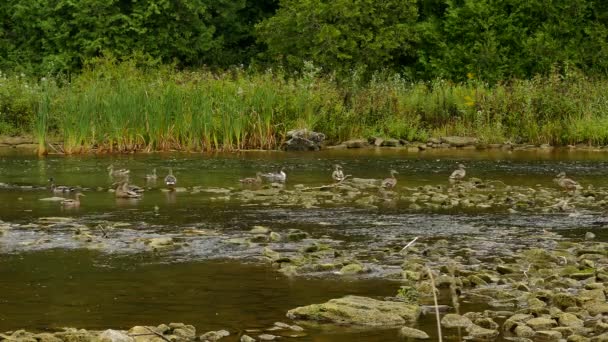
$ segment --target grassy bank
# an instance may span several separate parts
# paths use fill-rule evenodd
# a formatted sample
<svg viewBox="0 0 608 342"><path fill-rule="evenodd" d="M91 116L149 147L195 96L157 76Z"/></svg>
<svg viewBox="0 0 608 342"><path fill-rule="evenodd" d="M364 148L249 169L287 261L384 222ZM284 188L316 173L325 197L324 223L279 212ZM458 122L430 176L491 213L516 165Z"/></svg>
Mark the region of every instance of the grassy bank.
<svg viewBox="0 0 608 342"><path fill-rule="evenodd" d="M244 70L233 70L220 74L203 71L175 71L169 68L142 70L128 63L118 64L105 60L69 80L62 78L32 80L20 75L12 76L2 75L0 81L0 134L34 133L42 148L47 135L63 138L65 153L87 152L93 150L117 152L135 150L201 150L258 148L273 149L279 146L288 130L295 128L307 128L325 133L332 143L358 137L379 136L425 141L429 137L447 135L474 136L487 143L507 141L561 145L575 143L608 144L608 79L589 79L579 75L541 77L530 80L514 80L507 83L490 86L474 79L456 84L446 81L411 83L397 76L378 78L364 85L355 82L338 84L331 79L317 76L315 68L310 65L304 73L293 77L272 71L251 74Z"/></svg>

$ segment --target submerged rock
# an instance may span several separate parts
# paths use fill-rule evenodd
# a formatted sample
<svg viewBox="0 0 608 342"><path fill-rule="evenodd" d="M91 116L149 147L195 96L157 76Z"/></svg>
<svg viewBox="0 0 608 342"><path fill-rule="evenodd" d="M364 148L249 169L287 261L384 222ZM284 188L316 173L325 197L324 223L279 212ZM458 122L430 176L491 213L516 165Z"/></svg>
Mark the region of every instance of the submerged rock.
<svg viewBox="0 0 608 342"><path fill-rule="evenodd" d="M402 327L400 331L400 333L403 337L408 338L421 339L430 339L429 335L425 332L424 331L408 327Z"/></svg>
<svg viewBox="0 0 608 342"><path fill-rule="evenodd" d="M287 317L296 320L308 320L326 323L344 325L344 324L370 326L394 326L416 321L421 313L421 308L417 305L407 304L399 302L384 301L376 300L371 298L356 296L348 296L338 299L334 299L322 304L314 304L293 309L288 311Z"/></svg>

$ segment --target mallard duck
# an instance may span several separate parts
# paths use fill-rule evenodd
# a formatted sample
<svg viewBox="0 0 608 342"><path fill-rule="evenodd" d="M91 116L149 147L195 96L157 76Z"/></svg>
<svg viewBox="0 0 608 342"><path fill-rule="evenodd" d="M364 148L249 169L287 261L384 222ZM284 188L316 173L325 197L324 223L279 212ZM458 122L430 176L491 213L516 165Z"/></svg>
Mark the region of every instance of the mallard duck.
<svg viewBox="0 0 608 342"><path fill-rule="evenodd" d="M154 167L152 174L147 174L145 177L146 180L149 181L156 181L157 179L156 167L155 169Z"/></svg>
<svg viewBox="0 0 608 342"><path fill-rule="evenodd" d="M112 163L107 169L109 172L109 176L112 177L123 177L127 176L130 172L128 169L124 169L114 170L114 167Z"/></svg>
<svg viewBox="0 0 608 342"><path fill-rule="evenodd" d="M239 180L240 183L245 184L261 184L262 182L262 177L261 179L262 174L259 172L257 172L255 178L251 177L242 179Z"/></svg>
<svg viewBox="0 0 608 342"><path fill-rule="evenodd" d="M451 175L449 177L450 180L460 180L464 178L466 174L465 166L463 164L459 164L457 169L453 171Z"/></svg>
<svg viewBox="0 0 608 342"><path fill-rule="evenodd" d="M177 181L176 177L173 175L172 168L169 168L169 174L165 177L164 181L165 183L168 187L172 187L176 185Z"/></svg>
<svg viewBox="0 0 608 342"><path fill-rule="evenodd" d="M393 188L396 186L397 182L395 175L399 173L398 172L394 170L392 170L390 171L391 177L389 178L387 178L382 181L381 186L384 188L388 189Z"/></svg>
<svg viewBox="0 0 608 342"><path fill-rule="evenodd" d="M275 182L284 183L286 180L287 175L286 174L283 168L281 168L279 172L273 173L268 173L261 175L264 177L269 181L271 182Z"/></svg>
<svg viewBox="0 0 608 342"><path fill-rule="evenodd" d="M556 177L554 180L555 183L562 188L563 188L568 191L573 191L582 188L579 183L571 179L566 177L566 173L564 172L560 172Z"/></svg>
<svg viewBox="0 0 608 342"><path fill-rule="evenodd" d="M129 188L129 184L126 182L121 182L117 187L115 191L115 196L118 198L140 198L141 194L137 192L133 191Z"/></svg>
<svg viewBox="0 0 608 342"><path fill-rule="evenodd" d="M51 183L50 188L53 193L68 193L76 191L76 187L60 186L55 185L54 180L55 179L51 177L50 179L49 177L49 182Z"/></svg>
<svg viewBox="0 0 608 342"><path fill-rule="evenodd" d="M61 205L64 207L79 207L80 205L80 197L85 196L85 195L81 193L77 193L74 199L66 199L61 202Z"/></svg>
<svg viewBox="0 0 608 342"><path fill-rule="evenodd" d="M341 166L336 164L334 167L334 171L332 173L332 179L337 182L342 182L345 178L343 171Z"/></svg>

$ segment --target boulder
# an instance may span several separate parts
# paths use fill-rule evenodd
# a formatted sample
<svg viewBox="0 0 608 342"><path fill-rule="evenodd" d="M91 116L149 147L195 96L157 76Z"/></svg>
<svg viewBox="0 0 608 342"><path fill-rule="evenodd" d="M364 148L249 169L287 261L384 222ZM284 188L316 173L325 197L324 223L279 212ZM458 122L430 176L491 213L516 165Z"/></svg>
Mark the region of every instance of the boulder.
<svg viewBox="0 0 608 342"><path fill-rule="evenodd" d="M494 340L499 334L498 330L487 329L473 324L465 328L472 341L481 341Z"/></svg>
<svg viewBox="0 0 608 342"><path fill-rule="evenodd" d="M526 324L535 330L547 330L557 326L557 322L554 320L549 318L543 317L536 317L526 321Z"/></svg>
<svg viewBox="0 0 608 342"><path fill-rule="evenodd" d="M408 327L402 327L400 331L400 333L403 337L407 338L420 339L430 339L429 335L425 332L420 330Z"/></svg>
<svg viewBox="0 0 608 342"><path fill-rule="evenodd" d="M221 330L217 331L210 331L200 336L199 337L199 341L201 341L206 342L204 341L211 342L217 341L219 340L230 335L229 331L224 330Z"/></svg>
<svg viewBox="0 0 608 342"><path fill-rule="evenodd" d="M357 274L365 272L365 270L363 266L359 264L354 263L343 266L340 271L340 274L345 275L350 275Z"/></svg>
<svg viewBox="0 0 608 342"><path fill-rule="evenodd" d="M367 147L369 146L369 142L365 139L353 139L345 142L343 143L345 144L347 148L362 148Z"/></svg>
<svg viewBox="0 0 608 342"><path fill-rule="evenodd" d="M35 335L33 338L38 342L64 342L59 338L54 335L55 334L48 333L42 333ZM100 342L105 342L105 340L100 340Z"/></svg>
<svg viewBox="0 0 608 342"><path fill-rule="evenodd" d="M257 341L253 338L247 335L242 335L240 339L240 342L254 342Z"/></svg>
<svg viewBox="0 0 608 342"><path fill-rule="evenodd" d="M408 322L413 322L417 320L421 312L420 306L416 305L406 304L401 302L383 301L365 297L355 296L345 296L345 297L334 299L322 304L314 304L293 309L288 311L287 317L296 320L310 320L325 323L344 325L383 326L393 326L402 325Z"/></svg>
<svg viewBox="0 0 608 342"><path fill-rule="evenodd" d="M109 329L102 332L98 335L99 342L133 342L135 341L133 337L128 336L125 332Z"/></svg>
<svg viewBox="0 0 608 342"><path fill-rule="evenodd" d="M380 146L385 147L396 147L401 145L401 142L397 139L386 139L381 142Z"/></svg>
<svg viewBox="0 0 608 342"><path fill-rule="evenodd" d="M459 147L470 146L475 145L478 141L478 139L473 137L464 137L452 136L448 136L446 137L441 137L440 139L441 143L444 143L448 144L453 147Z"/></svg>
<svg viewBox="0 0 608 342"><path fill-rule="evenodd" d="M321 149L323 141L325 140L325 135L321 133L310 131L306 129L295 129L287 132L287 141L282 144L282 149L286 151L317 151Z"/></svg>
<svg viewBox="0 0 608 342"><path fill-rule="evenodd" d="M564 313L559 316L558 321L561 326L569 327L574 328L581 328L584 326L584 322L575 315L571 313Z"/></svg>
<svg viewBox="0 0 608 342"><path fill-rule="evenodd" d="M441 325L446 328L466 328L472 325L473 325L473 323L469 318L456 314L455 314L449 313L451 314L446 314L441 320Z"/></svg>

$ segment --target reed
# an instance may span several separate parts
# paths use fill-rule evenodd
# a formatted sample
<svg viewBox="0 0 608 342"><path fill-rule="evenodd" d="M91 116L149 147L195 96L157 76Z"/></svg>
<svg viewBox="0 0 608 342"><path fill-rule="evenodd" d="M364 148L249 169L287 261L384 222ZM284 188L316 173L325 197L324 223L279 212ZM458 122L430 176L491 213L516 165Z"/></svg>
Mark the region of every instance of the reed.
<svg viewBox="0 0 608 342"><path fill-rule="evenodd" d="M63 139L65 153L79 153L93 150L113 152L169 150L173 149L199 151L247 149L275 149L281 144L288 129L305 128L325 133L330 143L355 138L374 136L397 138L412 141L423 141L433 136L456 135L474 136L487 143L511 142L561 145L582 143L598 145L608 144L608 78L593 79L574 73L567 75L554 74L527 80L517 80L491 85L473 79L460 83L438 80L427 82L411 82L397 75L374 77L370 82L360 83L354 74L352 81L339 83L330 77L320 75L318 70L310 64L300 75L286 75L279 71L256 72L240 69L214 73L205 70L177 71L169 66L147 69L138 68L134 63L102 59L69 80L28 81L31 87L24 91L26 80L9 78L13 84L10 96L0 97L3 114L11 120L0 118L0 131L4 121L36 135L42 152L47 134L59 135ZM13 118L32 118L27 125ZM38 105L17 107L18 102Z"/></svg>

